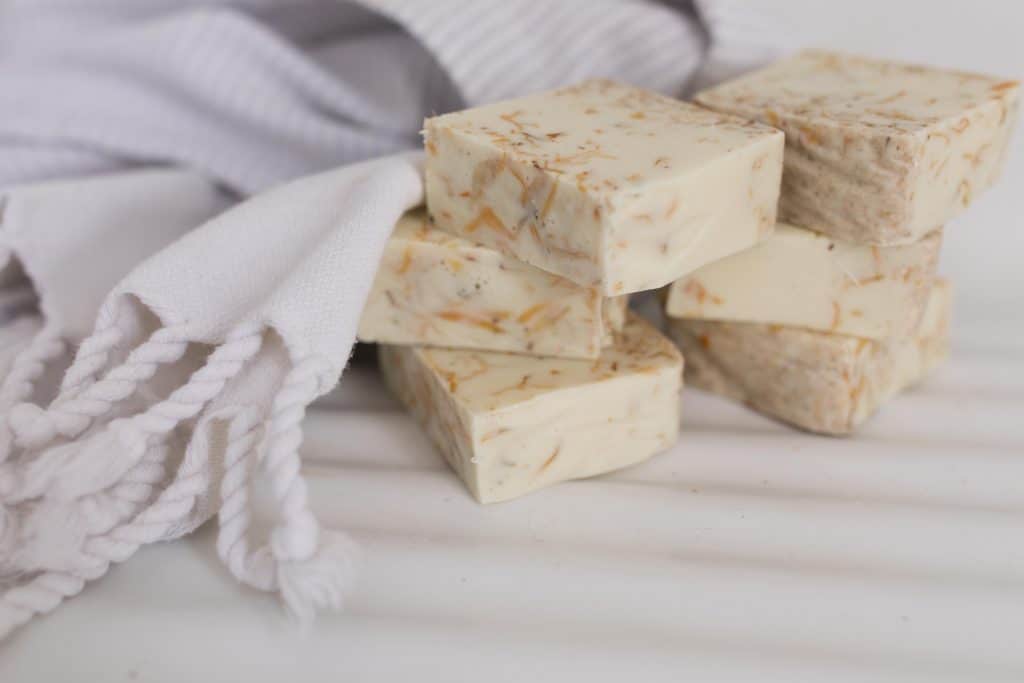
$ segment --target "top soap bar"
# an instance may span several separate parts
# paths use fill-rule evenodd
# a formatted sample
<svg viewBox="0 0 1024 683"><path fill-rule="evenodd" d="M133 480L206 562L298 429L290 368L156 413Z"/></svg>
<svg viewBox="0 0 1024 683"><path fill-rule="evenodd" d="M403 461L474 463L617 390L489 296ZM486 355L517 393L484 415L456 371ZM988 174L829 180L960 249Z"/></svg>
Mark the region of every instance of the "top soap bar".
<svg viewBox="0 0 1024 683"><path fill-rule="evenodd" d="M585 286L599 286L607 297L659 287L706 263L753 246L773 229L781 177L783 134L771 128L612 81L594 79L575 86L428 119L425 123L427 205L437 227L499 250Z"/></svg>
<svg viewBox="0 0 1024 683"><path fill-rule="evenodd" d="M696 101L711 108L766 122L786 132L786 150L780 220L821 231L846 242L884 246L911 243L957 214L999 177L1018 106L1019 82L819 51L806 51L738 79L697 94Z"/></svg>

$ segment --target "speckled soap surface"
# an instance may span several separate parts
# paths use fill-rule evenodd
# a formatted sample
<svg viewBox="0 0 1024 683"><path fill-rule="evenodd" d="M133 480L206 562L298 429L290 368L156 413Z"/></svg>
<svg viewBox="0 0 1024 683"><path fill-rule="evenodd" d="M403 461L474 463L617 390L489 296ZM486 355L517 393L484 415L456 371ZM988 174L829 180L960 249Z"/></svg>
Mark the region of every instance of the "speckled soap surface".
<svg viewBox="0 0 1024 683"><path fill-rule="evenodd" d="M358 336L361 341L397 344L417 344L505 351L571 358L597 358L603 346L611 342L613 332L622 329L629 295L606 299L596 287L584 287L483 246L434 228L421 208L403 215L387 245L359 325Z"/></svg>
<svg viewBox="0 0 1024 683"><path fill-rule="evenodd" d="M381 345L379 362L387 384L420 423L451 466L481 503L507 500L557 482L591 476L637 463L674 444L678 431L683 359L673 343L638 315L630 314L622 331L596 361L540 358L504 353Z"/></svg>
<svg viewBox="0 0 1024 683"><path fill-rule="evenodd" d="M688 384L739 401L765 414L810 431L839 435L852 433L894 395L921 380L949 355L949 321L953 297L948 280L937 279L928 300L918 328L910 338L888 343L791 327L750 323L670 319L669 331L687 358L686 376Z"/></svg>
<svg viewBox="0 0 1024 683"><path fill-rule="evenodd" d="M783 136L775 129L605 79L570 87L428 119L425 123L427 203L438 227L492 247L581 284L597 286L609 296L659 287L711 261L754 245L774 227L781 172Z"/></svg>
<svg viewBox="0 0 1024 683"><path fill-rule="evenodd" d="M851 242L886 245L912 242L957 214L1000 176L1019 103L1019 82L814 50L806 51L755 72L697 94L696 101L711 108L766 122L783 130L786 135L785 169L780 207L781 219Z"/></svg>
<svg viewBox="0 0 1024 683"><path fill-rule="evenodd" d="M942 231L934 231L915 243L902 246L884 247L851 244L780 222L772 236L751 249L716 261L673 283L666 302L666 315L682 318L770 323L874 339L905 338L915 333L934 281L942 238Z"/></svg>

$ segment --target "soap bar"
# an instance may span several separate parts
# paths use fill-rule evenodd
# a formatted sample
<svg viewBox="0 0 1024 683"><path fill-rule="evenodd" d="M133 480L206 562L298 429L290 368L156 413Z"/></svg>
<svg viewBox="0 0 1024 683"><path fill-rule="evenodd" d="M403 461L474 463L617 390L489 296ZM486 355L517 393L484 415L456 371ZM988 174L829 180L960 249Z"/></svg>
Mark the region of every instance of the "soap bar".
<svg viewBox="0 0 1024 683"><path fill-rule="evenodd" d="M414 210L401 217L387 245L359 325L358 334L360 341L485 349L573 358L595 359L624 323L628 295L606 299L596 287L584 287L536 268L501 253L434 228L422 210Z"/></svg>
<svg viewBox="0 0 1024 683"><path fill-rule="evenodd" d="M948 356L951 290L947 281L939 279L933 287L919 327L914 336L892 344L802 329L761 324L674 319L669 322L670 333L687 357L686 380L690 385L729 397L769 416L813 432L841 435L851 433L889 398L918 381Z"/></svg>
<svg viewBox="0 0 1024 683"><path fill-rule="evenodd" d="M665 313L671 317L770 323L875 339L906 338L915 332L933 284L941 241L941 231L933 231L917 242L904 246L882 247L844 243L812 231L778 223L772 236L753 248L705 266L670 286Z"/></svg>
<svg viewBox="0 0 1024 683"><path fill-rule="evenodd" d="M424 132L427 154L425 173L427 203L437 226L584 285L597 286L608 296L660 287L708 262L754 245L774 227L781 174L783 134L771 128L612 81L592 80L578 85L427 119Z"/></svg>
<svg viewBox="0 0 1024 683"><path fill-rule="evenodd" d="M557 482L591 476L635 464L674 444L678 431L683 359L674 344L637 315L631 313L622 331L596 361L538 358L506 353L383 345L379 347L379 362L387 384L418 421L477 500L487 503L511 499Z"/></svg>
<svg viewBox="0 0 1024 683"><path fill-rule="evenodd" d="M697 94L695 101L714 109L766 122L785 131L786 147L780 220L823 231L838 240L890 246L915 241L959 212L1000 176L1018 108L1019 82L819 51L806 51L747 75Z"/></svg>

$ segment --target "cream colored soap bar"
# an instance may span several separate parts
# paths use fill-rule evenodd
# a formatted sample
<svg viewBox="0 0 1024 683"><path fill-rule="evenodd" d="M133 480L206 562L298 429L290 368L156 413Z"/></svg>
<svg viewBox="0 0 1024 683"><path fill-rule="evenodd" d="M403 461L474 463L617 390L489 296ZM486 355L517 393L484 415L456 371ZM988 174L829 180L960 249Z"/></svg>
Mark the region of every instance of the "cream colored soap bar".
<svg viewBox="0 0 1024 683"><path fill-rule="evenodd" d="M929 234L920 241L905 246L881 247L843 243L809 230L778 223L772 236L753 248L708 265L671 285L665 310L670 317L779 324L874 339L906 338L915 332L934 280L941 241L941 230Z"/></svg>
<svg viewBox="0 0 1024 683"><path fill-rule="evenodd" d="M571 87L428 119L425 123L427 204L438 227L492 247L582 285L599 287L609 296L660 287L710 261L750 247L769 233L774 225L781 173L783 134L773 129L615 82L596 79Z"/></svg>
<svg viewBox="0 0 1024 683"><path fill-rule="evenodd" d="M916 335L899 343L887 344L846 336L792 328L749 323L673 320L669 323L671 334L687 357L686 377L688 384L729 397L767 415L811 431L832 434L849 434L893 395L917 382L948 356L951 292L948 282L937 279Z"/></svg>
<svg viewBox="0 0 1024 683"><path fill-rule="evenodd" d="M446 459L479 501L486 503L507 500L558 482L595 475L635 464L674 444L678 431L683 359L673 344L648 323L631 313L622 332L597 361L536 358L513 354L397 346L380 346L379 360L387 384L422 425Z"/></svg>
<svg viewBox="0 0 1024 683"><path fill-rule="evenodd" d="M488 247L481 246L432 227L421 209L403 215L387 245L360 322L357 336L361 341L397 344L417 344L508 351L560 357L594 359L624 324L628 295L607 299L594 287L584 287L521 262Z"/></svg>
<svg viewBox="0 0 1024 683"><path fill-rule="evenodd" d="M996 181L1001 171L1018 108L1019 86L1018 82L818 51L807 51L745 76L697 94L696 101L714 109L764 121L786 132L785 168L779 219L822 231L844 241L882 245L906 244L945 223Z"/></svg>

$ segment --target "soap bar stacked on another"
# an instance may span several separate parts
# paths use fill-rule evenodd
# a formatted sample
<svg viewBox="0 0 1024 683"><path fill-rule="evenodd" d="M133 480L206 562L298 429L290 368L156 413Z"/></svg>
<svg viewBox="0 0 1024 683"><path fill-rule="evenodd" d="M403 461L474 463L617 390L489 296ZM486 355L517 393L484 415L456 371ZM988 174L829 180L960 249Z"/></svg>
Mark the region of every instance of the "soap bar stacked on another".
<svg viewBox="0 0 1024 683"><path fill-rule="evenodd" d="M725 396L773 417L813 431L830 434L849 434L891 397L919 381L948 356L951 289L948 282L939 278L931 289L919 323L910 335L890 341L855 337L793 326L690 319L669 319L671 337L686 351L688 383Z"/></svg>
<svg viewBox="0 0 1024 683"><path fill-rule="evenodd" d="M439 228L495 248L582 285L597 286L608 296L658 288L708 262L753 246L771 232L776 219L784 138L777 130L612 81L592 80L576 86L428 119L425 125L427 205Z"/></svg>
<svg viewBox="0 0 1024 683"><path fill-rule="evenodd" d="M871 339L895 339L913 336L932 286L942 238L941 230L934 231L918 242L893 248L843 243L816 232L780 223L772 237L751 249L708 266L674 283L669 289L665 313L675 318L771 323Z"/></svg>
<svg viewBox="0 0 1024 683"><path fill-rule="evenodd" d="M780 224L771 238L752 249L705 266L671 285L666 303L672 334L689 358L687 376L689 383L742 401L767 414L814 432L849 434L885 400L922 377L947 353L950 298L949 283L933 286L942 226L998 178L1018 107L1019 85L1015 82L810 50L697 95L696 101L713 109L763 121L786 132Z"/></svg>
<svg viewBox="0 0 1024 683"><path fill-rule="evenodd" d="M670 446L677 437L684 361L675 345L654 327L625 311L625 295L660 287L703 265L754 246L773 233L781 181L784 135L771 127L617 83L601 80L428 119L425 123L427 218L407 215L388 247L360 327L360 339L384 342L379 355L386 382L418 421L480 502L507 500L556 482L593 475L639 462Z"/></svg>
<svg viewBox="0 0 1024 683"><path fill-rule="evenodd" d="M821 51L806 51L761 70L697 94L696 101L710 108L765 122L784 131L786 138L785 168L779 218L852 243L885 246L914 242L954 217L997 180L1002 170L1019 104L1019 82Z"/></svg>
<svg viewBox="0 0 1024 683"><path fill-rule="evenodd" d="M434 228L421 208L407 213L397 225L385 250L357 332L360 341L396 344L413 344L516 352L567 358L596 359L624 324L628 297L604 297L597 287L582 286L529 265L494 250Z"/></svg>

